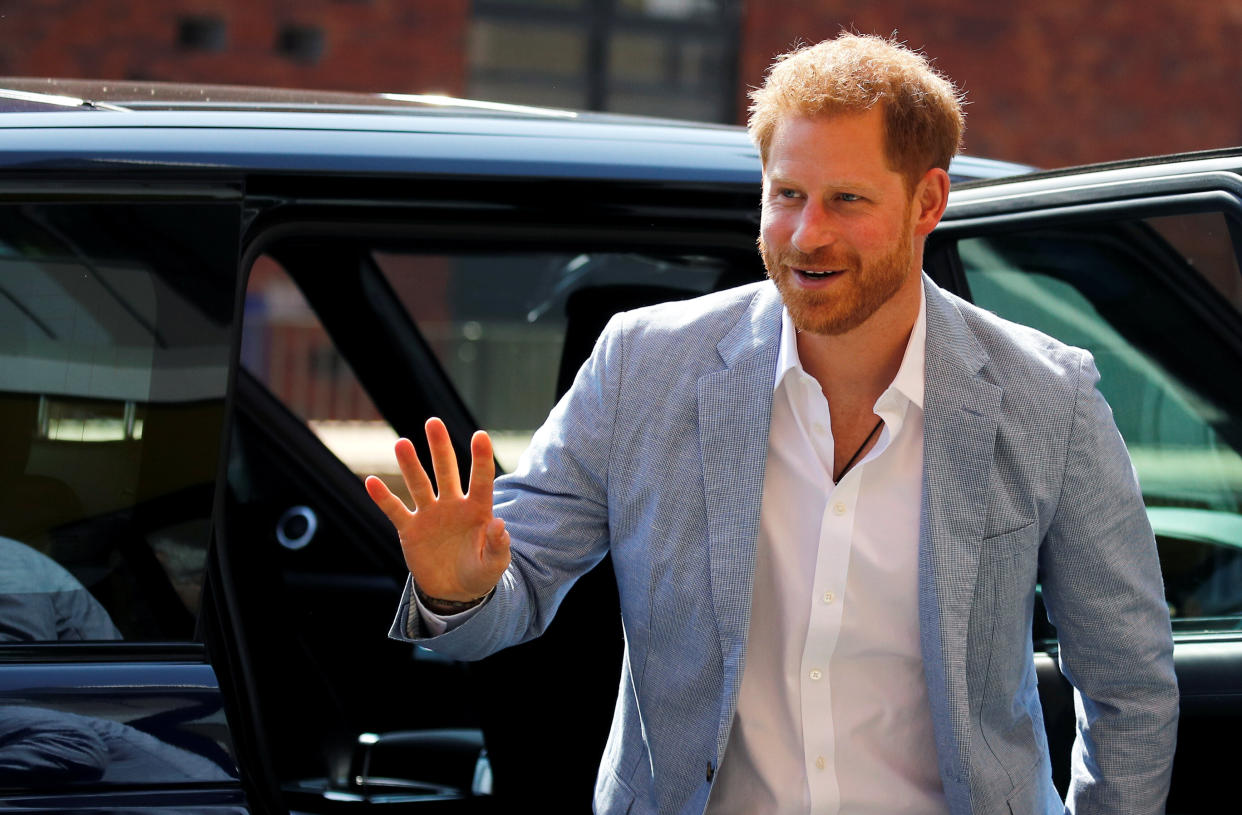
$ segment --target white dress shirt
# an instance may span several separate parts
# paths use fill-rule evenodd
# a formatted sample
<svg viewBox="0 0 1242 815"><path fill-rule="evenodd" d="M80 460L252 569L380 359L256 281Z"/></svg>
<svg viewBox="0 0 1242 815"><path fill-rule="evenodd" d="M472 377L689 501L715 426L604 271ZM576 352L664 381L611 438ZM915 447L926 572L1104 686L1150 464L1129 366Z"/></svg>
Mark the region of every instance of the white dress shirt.
<svg viewBox="0 0 1242 815"><path fill-rule="evenodd" d="M948 813L939 776L921 655L918 608L918 538L922 477L925 303L921 306L898 373L873 408L884 424L875 447L836 483L832 481L834 452L829 406L819 385L800 365L794 328L787 311L783 320L761 510L749 634L736 716L708 807L710 815L793 813L918 815Z"/></svg>

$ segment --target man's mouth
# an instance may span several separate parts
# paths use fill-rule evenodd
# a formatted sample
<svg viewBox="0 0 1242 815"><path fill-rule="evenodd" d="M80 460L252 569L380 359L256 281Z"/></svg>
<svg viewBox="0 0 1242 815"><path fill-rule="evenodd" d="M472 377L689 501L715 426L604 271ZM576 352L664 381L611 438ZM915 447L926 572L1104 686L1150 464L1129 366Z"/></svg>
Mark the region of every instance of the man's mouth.
<svg viewBox="0 0 1242 815"><path fill-rule="evenodd" d="M839 270L820 270L798 269L793 270L800 275L812 280L823 279L839 274Z"/></svg>

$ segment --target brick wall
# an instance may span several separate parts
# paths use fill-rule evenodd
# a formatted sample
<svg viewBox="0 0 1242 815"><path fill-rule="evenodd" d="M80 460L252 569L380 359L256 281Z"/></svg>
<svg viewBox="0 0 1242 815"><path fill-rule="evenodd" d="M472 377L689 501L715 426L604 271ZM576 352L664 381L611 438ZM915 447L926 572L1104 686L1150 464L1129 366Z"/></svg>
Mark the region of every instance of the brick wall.
<svg viewBox="0 0 1242 815"><path fill-rule="evenodd" d="M461 94L465 86L465 53L469 0L0 0L0 75L46 76L185 81L312 88Z"/></svg>
<svg viewBox="0 0 1242 815"><path fill-rule="evenodd" d="M909 46L924 49L968 94L966 151L976 154L1052 167L1103 160L1238 145L1242 137L1242 0L1214 0L1210 2L1106 0L1050 0L1027 4L985 3L975 0L894 0L866 4L843 0L751 0L746 3L739 74L743 88L760 83L769 60L800 38L810 43L836 34L841 28L886 35L896 31Z"/></svg>
<svg viewBox="0 0 1242 815"><path fill-rule="evenodd" d="M1019 6L970 0L894 0L865 4L850 0L745 0L739 64L739 110L745 110L744 88L759 83L771 58L797 40L813 41L835 34L843 25L867 33L897 33L912 46L924 48L969 95L967 142L968 152L1051 167L1101 160L1242 144L1242 47L1242 0L1201 1L1051 0ZM172 80L339 89L464 93L470 0L0 0L0 74Z"/></svg>

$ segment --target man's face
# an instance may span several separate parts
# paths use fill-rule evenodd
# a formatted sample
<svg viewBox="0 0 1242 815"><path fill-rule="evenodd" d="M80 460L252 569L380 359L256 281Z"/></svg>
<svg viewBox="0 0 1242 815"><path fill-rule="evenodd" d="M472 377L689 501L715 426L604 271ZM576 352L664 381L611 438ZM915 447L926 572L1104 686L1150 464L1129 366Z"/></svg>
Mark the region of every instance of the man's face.
<svg viewBox="0 0 1242 815"><path fill-rule="evenodd" d="M791 116L778 123L765 168L759 245L767 271L777 286L798 330L817 334L841 335L862 324L918 273L914 250L915 212L902 175L889 167L883 151L883 113L877 108L864 113L813 117Z"/></svg>

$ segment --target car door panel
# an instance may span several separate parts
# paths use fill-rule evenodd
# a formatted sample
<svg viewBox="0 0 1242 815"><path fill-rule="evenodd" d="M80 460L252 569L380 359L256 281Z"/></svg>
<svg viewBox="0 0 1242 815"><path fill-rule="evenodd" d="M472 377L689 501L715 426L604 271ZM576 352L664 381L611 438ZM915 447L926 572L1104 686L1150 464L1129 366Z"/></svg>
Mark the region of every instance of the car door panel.
<svg viewBox="0 0 1242 815"><path fill-rule="evenodd" d="M247 811L218 685L212 668L200 662L126 661L123 654L113 654L109 663L29 663L0 671L0 768L0 805L57 811L118 808L118 795L144 799L146 807L203 806L206 813ZM108 694L93 692L108 687Z"/></svg>

